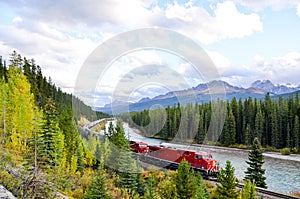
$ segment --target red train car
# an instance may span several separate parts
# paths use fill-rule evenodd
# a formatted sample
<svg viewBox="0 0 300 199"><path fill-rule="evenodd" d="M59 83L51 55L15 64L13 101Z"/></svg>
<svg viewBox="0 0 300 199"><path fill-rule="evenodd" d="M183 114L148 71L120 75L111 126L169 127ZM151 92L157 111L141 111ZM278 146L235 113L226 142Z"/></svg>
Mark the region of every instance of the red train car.
<svg viewBox="0 0 300 199"><path fill-rule="evenodd" d="M205 153L186 150L182 150L178 149L168 148L157 146L153 146L146 144L148 143L140 142L131 142L131 143L130 147L136 152L146 154L156 158L180 164L179 163L184 159L186 159L189 163L191 167L200 172L208 176L214 176L218 174L219 173L219 169L217 161L214 159L210 153Z"/></svg>
<svg viewBox="0 0 300 199"><path fill-rule="evenodd" d="M141 142L131 141L130 143L130 147L134 152L139 153L147 153L149 152L149 148L147 143Z"/></svg>

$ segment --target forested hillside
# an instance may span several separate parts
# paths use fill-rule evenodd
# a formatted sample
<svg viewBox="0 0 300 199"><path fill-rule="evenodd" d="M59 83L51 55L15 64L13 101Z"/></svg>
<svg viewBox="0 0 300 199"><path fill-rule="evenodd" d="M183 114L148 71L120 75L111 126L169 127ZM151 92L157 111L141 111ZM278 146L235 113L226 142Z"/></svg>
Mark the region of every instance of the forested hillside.
<svg viewBox="0 0 300 199"><path fill-rule="evenodd" d="M268 93L263 100L249 98L245 100L233 98L230 102L219 101L193 105L189 104L183 107L178 104L171 107L170 106L165 109L151 110L145 110L141 112L135 112L130 114L130 120L127 115L123 115L123 118L129 121L133 125L140 126L146 135L159 137L165 139L195 139L195 142L202 143L205 141L217 141L223 145L228 146L236 144L250 145L253 141L255 137L258 137L263 146L271 146L278 149L287 147L299 149L300 137L299 119L300 115L300 101L298 91L287 98L281 97L277 99L272 99ZM226 112L225 122L222 129L222 124L218 124L222 118L218 118L219 112ZM208 129L213 122L212 129ZM177 131L181 128L180 132Z"/></svg>
<svg viewBox="0 0 300 199"><path fill-rule="evenodd" d="M23 58L14 51L8 63L0 58L0 85L1 89L0 98L0 171L0 182L20 198L28 198L53 196L53 191L58 189L65 190L84 189L74 182L80 179L81 174L86 173L86 169L91 169L96 167L97 161L93 154L87 149L86 142L79 134L76 122L82 117L89 119L98 119L102 117L108 117L107 114L93 112L91 108L72 95L63 92L52 83L50 77L48 80L43 75L40 66L36 65L34 59ZM72 110L72 101L76 108Z"/></svg>

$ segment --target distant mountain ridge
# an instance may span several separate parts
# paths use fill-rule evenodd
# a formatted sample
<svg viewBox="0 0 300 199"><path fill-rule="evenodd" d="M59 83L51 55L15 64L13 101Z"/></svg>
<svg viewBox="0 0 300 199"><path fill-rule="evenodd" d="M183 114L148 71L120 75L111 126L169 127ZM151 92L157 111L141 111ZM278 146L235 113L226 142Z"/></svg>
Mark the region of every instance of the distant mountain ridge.
<svg viewBox="0 0 300 199"><path fill-rule="evenodd" d="M295 87L291 86L281 85L275 85L269 80L258 80L252 83L250 88L245 88L232 85L224 81L218 80L214 80L207 83L201 83L195 87L189 88L184 90L172 91L153 97L154 98L145 97L134 103L115 101L111 104L107 104L103 107L97 107L96 110L108 113L112 112L111 108L113 105L114 110L118 110L119 113L128 111L128 105L130 111L141 111L146 109L150 109L154 104L159 104L163 107L172 106L180 101L178 98L182 98L180 102L184 104L192 101L196 95L198 103L203 103L211 101L211 96L220 96L221 98L226 95L226 99L230 101L233 97L238 98L245 99L250 97L254 98L261 99L265 97L266 93L269 93L273 96L295 92L300 90L300 86Z"/></svg>
<svg viewBox="0 0 300 199"><path fill-rule="evenodd" d="M230 85L230 84L224 81L218 80L213 80L213 81L206 83L202 83L196 86L189 89L182 90L176 91L172 91L162 95L159 95L151 99L150 100L166 99L169 98L177 96L181 96L205 94L214 94L227 93L225 94L234 93L247 93L264 94L267 92L266 91L257 87L244 88ZM145 98L143 98L142 101L145 101ZM142 100L138 101L141 102L141 101ZM149 101L149 97L148 100Z"/></svg>
<svg viewBox="0 0 300 199"><path fill-rule="evenodd" d="M251 86L265 91L266 92L267 92L278 95L279 94L284 94L294 92L300 90L300 85L299 85L296 87L290 86L292 85L286 86L288 85L275 85L269 80L257 80L251 84Z"/></svg>

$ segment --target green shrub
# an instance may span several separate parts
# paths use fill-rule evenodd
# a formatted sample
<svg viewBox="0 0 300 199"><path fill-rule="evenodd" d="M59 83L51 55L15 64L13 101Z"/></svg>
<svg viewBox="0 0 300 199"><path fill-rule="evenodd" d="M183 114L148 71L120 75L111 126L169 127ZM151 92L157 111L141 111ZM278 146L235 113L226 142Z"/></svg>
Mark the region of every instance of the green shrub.
<svg viewBox="0 0 300 199"><path fill-rule="evenodd" d="M291 153L290 148L282 148L284 149L280 149L280 153L283 155L290 155Z"/></svg>
<svg viewBox="0 0 300 199"><path fill-rule="evenodd" d="M291 151L293 153L298 153L298 149L295 147L293 147Z"/></svg>
<svg viewBox="0 0 300 199"><path fill-rule="evenodd" d="M272 151L272 152L277 150L272 146L268 146L268 144L265 149L265 151Z"/></svg>
<svg viewBox="0 0 300 199"><path fill-rule="evenodd" d="M15 191L20 187L20 183L16 178L11 175L6 171L0 171L0 185L1 183L4 187L15 195L16 194Z"/></svg>

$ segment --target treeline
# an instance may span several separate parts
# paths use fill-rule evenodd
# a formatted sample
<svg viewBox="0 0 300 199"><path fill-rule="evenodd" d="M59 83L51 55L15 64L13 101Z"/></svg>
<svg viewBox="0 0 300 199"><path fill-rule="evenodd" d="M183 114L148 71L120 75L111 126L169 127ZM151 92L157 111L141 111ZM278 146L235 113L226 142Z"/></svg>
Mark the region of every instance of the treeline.
<svg viewBox="0 0 300 199"><path fill-rule="evenodd" d="M69 108L72 107L73 114L75 118L75 120L79 120L80 117L83 116L92 121L108 116L107 114L100 112L96 112L91 109L91 107L86 105L79 99L71 94L63 92L62 90L53 83L51 77L48 78L42 74L41 66L37 65L34 59L27 59L26 57L22 58L23 57L14 50L10 57L9 62L12 67L19 68L26 77L28 82L30 85L30 91L34 96L34 101L36 105L40 108L46 107L45 106L48 98L53 99L58 109L63 109L67 107ZM7 66L7 62L0 56L0 78L4 80L7 84L8 78L8 74L9 66Z"/></svg>
<svg viewBox="0 0 300 199"><path fill-rule="evenodd" d="M253 141L256 136L264 147L269 146L273 147L277 149L286 147L299 149L300 137L299 119L300 115L300 103L298 92L286 99L282 97L276 99L271 99L270 95L266 94L265 98L261 100L249 98L245 100L233 98L230 102L219 101L200 104L189 104L183 107L179 104L165 108L167 109L146 110L123 115L122 118L143 131L145 135L152 137L158 137L163 139L188 140L193 140L197 143L201 143L209 141L218 142L225 146L237 144L241 144L249 146Z"/></svg>

